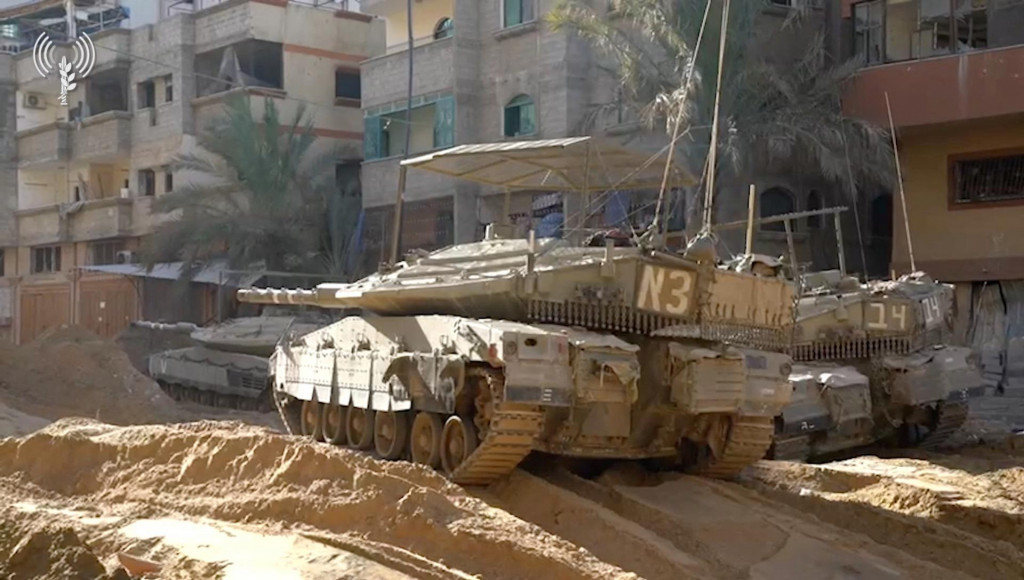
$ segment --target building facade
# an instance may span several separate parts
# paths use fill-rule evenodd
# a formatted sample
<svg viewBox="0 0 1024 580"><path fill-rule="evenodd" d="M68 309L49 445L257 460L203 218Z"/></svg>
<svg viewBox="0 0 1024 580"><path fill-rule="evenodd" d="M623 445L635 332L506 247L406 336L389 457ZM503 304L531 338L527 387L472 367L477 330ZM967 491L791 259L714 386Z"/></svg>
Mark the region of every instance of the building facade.
<svg viewBox="0 0 1024 580"><path fill-rule="evenodd" d="M899 190L876 193L872 200L874 229L892 236L891 268L898 274L911 270L911 246L915 268L957 286L959 331L984 353L987 374L1006 383L1021 383L1024 372L1024 344L1024 190L1024 46L1024 3L1011 0L877 0L858 2L843 0L842 31L847 52L862 57L865 66L848 92L844 105L848 112L888 127L889 107L896 130L906 204L905 215Z"/></svg>
<svg viewBox="0 0 1024 580"><path fill-rule="evenodd" d="M158 23L127 30L114 21L86 30L95 45L96 65L69 95L67 107L58 104L59 80L40 77L33 64L29 34L0 57L0 97L14 104L0 123L11 123L17 131L4 133L0 155L0 244L3 248L3 281L8 294L9 332L15 341L24 343L55 324L78 324L109 337L140 316L139 288L126 278L89 272L90 267L135 261L141 238L152 232L158 218L150 212L153 201L190 177L175 174L172 164L176 156L195 147L197 135L223 111L227 97L238 94L273 98L283 119L290 120L297 107L304 103L323 147L337 147L347 159L348 172L357 172L362 152L362 117L358 104L335 96L337 70L358 70L358 63L383 51L383 23L363 14L338 9L338 3L290 2L286 0L236 0L181 2L164 0ZM38 14L5 15L0 11L0 19L30 30L46 20ZM262 98L252 99L255 114L262 113ZM5 312L0 293L0 321Z"/></svg>

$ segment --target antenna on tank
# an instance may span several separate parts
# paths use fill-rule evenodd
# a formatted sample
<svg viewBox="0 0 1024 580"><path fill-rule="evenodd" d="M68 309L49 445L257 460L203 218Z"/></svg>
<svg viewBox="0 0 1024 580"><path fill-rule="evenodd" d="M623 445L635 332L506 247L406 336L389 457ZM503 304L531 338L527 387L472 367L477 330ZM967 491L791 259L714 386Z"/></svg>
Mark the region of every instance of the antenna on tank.
<svg viewBox="0 0 1024 580"><path fill-rule="evenodd" d="M886 102L888 117L899 186L904 226L906 234L911 271L917 271L910 231L905 192L903 182L896 135L888 92L884 93Z"/></svg>

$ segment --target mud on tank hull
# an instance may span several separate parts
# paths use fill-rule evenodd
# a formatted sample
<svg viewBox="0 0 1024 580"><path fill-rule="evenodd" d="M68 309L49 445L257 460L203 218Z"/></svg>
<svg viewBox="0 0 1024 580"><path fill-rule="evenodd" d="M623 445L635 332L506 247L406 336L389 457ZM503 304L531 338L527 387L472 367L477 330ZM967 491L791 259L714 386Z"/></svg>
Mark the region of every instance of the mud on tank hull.
<svg viewBox="0 0 1024 580"><path fill-rule="evenodd" d="M511 472L532 451L587 458L666 458L696 473L727 479L764 455L772 441L774 419L789 399L790 356L699 341L621 335L548 324L533 324L442 315L350 317L279 347L271 359L274 400L290 433L375 453L386 459L407 460L443 469L455 483L485 486Z"/></svg>
<svg viewBox="0 0 1024 580"><path fill-rule="evenodd" d="M861 446L882 443L931 448L942 446L967 420L969 399L984 395L985 386L981 372L970 362L972 350L964 347L938 346L905 356L889 355L870 361L865 360L799 364L795 366L789 380L793 387L793 399L776 419L776 440L767 456L773 459L803 461Z"/></svg>
<svg viewBox="0 0 1024 580"><path fill-rule="evenodd" d="M150 355L147 362L150 375L170 397L178 401L189 401L209 406L247 410L270 411L273 407L268 378L269 374L269 360L265 357L213 350L202 346L166 351Z"/></svg>

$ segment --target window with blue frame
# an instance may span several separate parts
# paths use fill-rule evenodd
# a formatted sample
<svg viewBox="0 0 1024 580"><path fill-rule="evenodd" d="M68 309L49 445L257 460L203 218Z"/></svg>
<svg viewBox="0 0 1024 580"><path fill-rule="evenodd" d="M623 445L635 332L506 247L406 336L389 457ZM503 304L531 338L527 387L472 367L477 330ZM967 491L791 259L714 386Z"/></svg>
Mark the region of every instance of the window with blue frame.
<svg viewBox="0 0 1024 580"><path fill-rule="evenodd" d="M503 0L503 28L507 28L531 22L535 20L534 7L534 0Z"/></svg>
<svg viewBox="0 0 1024 580"><path fill-rule="evenodd" d="M519 95L511 100L505 107L504 112L504 135L507 137L514 137L528 135L532 135L536 129L536 115L534 102L528 95Z"/></svg>
<svg viewBox="0 0 1024 580"><path fill-rule="evenodd" d="M413 108L411 122L407 122L405 110L400 110L378 115L369 116L364 119L364 156L366 160L378 159L403 155L407 130L412 132L409 139L411 154L421 153L430 150L454 146L455 105L453 96L445 96Z"/></svg>

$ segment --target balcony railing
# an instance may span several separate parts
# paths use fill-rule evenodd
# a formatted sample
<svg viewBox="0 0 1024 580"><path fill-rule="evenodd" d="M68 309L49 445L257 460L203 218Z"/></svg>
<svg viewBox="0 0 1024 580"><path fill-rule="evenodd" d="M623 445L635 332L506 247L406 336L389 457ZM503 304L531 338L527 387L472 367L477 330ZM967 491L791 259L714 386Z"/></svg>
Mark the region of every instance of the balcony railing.
<svg viewBox="0 0 1024 580"><path fill-rule="evenodd" d="M108 198L102 199L55 205L17 211L19 224L20 240L23 245L33 245L103 239L130 235L132 227L132 207L134 200L130 198Z"/></svg>
<svg viewBox="0 0 1024 580"><path fill-rule="evenodd" d="M448 28L446 34L440 34L436 33L428 36L413 39L413 47L414 49L433 44L434 43L445 40L454 36L454 28ZM392 44L386 47L386 54L389 55L404 52L409 49L409 44L408 40L405 40Z"/></svg>

